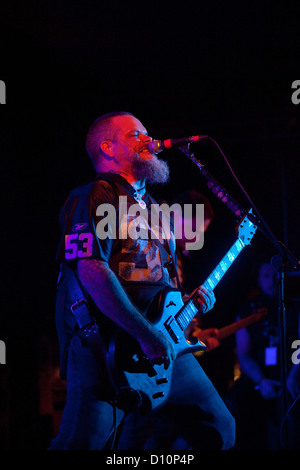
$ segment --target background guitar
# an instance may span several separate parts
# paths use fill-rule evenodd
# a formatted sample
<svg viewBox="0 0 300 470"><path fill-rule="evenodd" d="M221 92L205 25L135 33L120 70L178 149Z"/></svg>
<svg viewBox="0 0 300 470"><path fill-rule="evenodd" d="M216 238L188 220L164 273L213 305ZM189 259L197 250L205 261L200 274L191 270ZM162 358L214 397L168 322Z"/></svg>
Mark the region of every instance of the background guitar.
<svg viewBox="0 0 300 470"><path fill-rule="evenodd" d="M218 343L222 340L228 337L243 328L260 321L260 320L269 313L267 307L263 307L255 310L252 314L245 318L239 320L219 329L209 328L211 329L201 329L198 325L197 320L192 320L190 327L186 333L187 337L191 336L196 338L205 344L206 344L208 339L212 338L216 339ZM203 354L203 351L193 353L197 356ZM195 325L192 324L195 323Z"/></svg>

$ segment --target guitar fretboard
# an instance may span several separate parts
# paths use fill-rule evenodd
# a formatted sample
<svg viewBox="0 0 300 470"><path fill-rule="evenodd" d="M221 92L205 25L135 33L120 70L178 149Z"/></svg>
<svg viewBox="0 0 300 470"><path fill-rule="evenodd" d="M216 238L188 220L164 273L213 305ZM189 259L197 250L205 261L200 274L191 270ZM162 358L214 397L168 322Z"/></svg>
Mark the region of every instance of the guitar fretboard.
<svg viewBox="0 0 300 470"><path fill-rule="evenodd" d="M245 246L244 242L240 239L239 237L219 263L216 267L211 273L206 280L202 285L208 289L213 290L236 259ZM183 331L187 327L196 314L197 314L198 310L194 303L194 299L193 296L177 314L175 318Z"/></svg>
<svg viewBox="0 0 300 470"><path fill-rule="evenodd" d="M245 246L242 240L239 237L234 244L222 259L215 269L212 272L203 284L203 286L212 291L217 285L232 264Z"/></svg>

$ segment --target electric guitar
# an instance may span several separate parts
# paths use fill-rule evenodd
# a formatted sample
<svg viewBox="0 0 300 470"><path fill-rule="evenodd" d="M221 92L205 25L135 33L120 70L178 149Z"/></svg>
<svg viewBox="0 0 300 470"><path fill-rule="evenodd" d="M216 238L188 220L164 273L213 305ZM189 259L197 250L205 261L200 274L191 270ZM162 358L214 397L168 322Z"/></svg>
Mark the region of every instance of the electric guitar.
<svg viewBox="0 0 300 470"><path fill-rule="evenodd" d="M219 329L217 333L213 337L220 341L226 338L235 333L241 329L260 321L260 320L269 313L267 307L257 308L251 315L239 320ZM199 339L201 342L205 342L206 339L210 337L210 335L206 335L205 330L198 333L196 331L191 334Z"/></svg>
<svg viewBox="0 0 300 470"><path fill-rule="evenodd" d="M120 390L135 391L139 398L139 405L147 409L154 409L162 405L167 399L170 389L174 360L166 370L163 365L153 364L144 354L138 342L122 330L110 342L108 350L107 363L116 388ZM187 353L206 349L206 345L194 337L186 339L184 332L198 311L195 301L197 297L197 289L184 304L180 290L169 287L165 287L159 295L146 315L157 330L173 342L177 356ZM257 228L246 215L237 227L238 237L236 241L202 285L212 291L245 247L250 244Z"/></svg>

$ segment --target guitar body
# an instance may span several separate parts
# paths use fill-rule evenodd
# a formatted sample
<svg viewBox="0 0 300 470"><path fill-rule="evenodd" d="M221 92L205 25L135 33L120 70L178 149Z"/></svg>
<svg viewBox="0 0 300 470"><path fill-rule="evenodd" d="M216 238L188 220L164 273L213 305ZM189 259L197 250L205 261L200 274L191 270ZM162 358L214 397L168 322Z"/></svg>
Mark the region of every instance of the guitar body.
<svg viewBox="0 0 300 470"><path fill-rule="evenodd" d="M138 342L122 330L118 330L116 334L112 339L109 346L108 355L108 364L116 387L124 391L131 390L137 394L135 398L139 402L138 406L140 406L147 411L162 406L167 399L170 391L174 360L166 370L164 365L153 364L144 354ZM153 302L148 312L147 316L155 328L168 338L173 343L177 356L181 355L188 352L193 352L206 349L206 346L195 337L193 343L188 342L185 338L183 329L178 324L175 317L184 305L180 291L172 288L166 287Z"/></svg>
<svg viewBox="0 0 300 470"><path fill-rule="evenodd" d="M171 383L173 367L173 362L166 371L163 365L153 364L144 354L137 341L122 330L114 336L110 343L108 353L108 366L113 382L118 390L124 391L125 400L136 402L134 406L138 406L147 410L156 408L164 404L169 394ZM205 345L197 337L187 340L184 333L186 328L198 312L198 309L194 302L196 294L190 296L189 300L184 304L180 291L170 287L166 287L152 304L148 312L147 316L155 328L171 341L173 342L177 356L189 352L194 352L207 349ZM257 228L245 215L238 226L238 238L234 244L202 285L212 291L247 244L248 246Z"/></svg>

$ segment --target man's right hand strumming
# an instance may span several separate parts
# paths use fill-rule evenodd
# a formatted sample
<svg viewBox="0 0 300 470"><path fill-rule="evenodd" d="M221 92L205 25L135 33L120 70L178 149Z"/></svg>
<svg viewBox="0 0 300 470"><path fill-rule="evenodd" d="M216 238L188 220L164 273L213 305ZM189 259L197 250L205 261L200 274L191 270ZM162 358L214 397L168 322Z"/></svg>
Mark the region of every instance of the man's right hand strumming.
<svg viewBox="0 0 300 470"><path fill-rule="evenodd" d="M153 328L153 333L147 335L144 339L139 340L141 348L145 354L153 363L158 364L164 364L165 370L169 367L172 361L174 361L176 357L176 353L175 348L171 341L168 339L161 333Z"/></svg>

